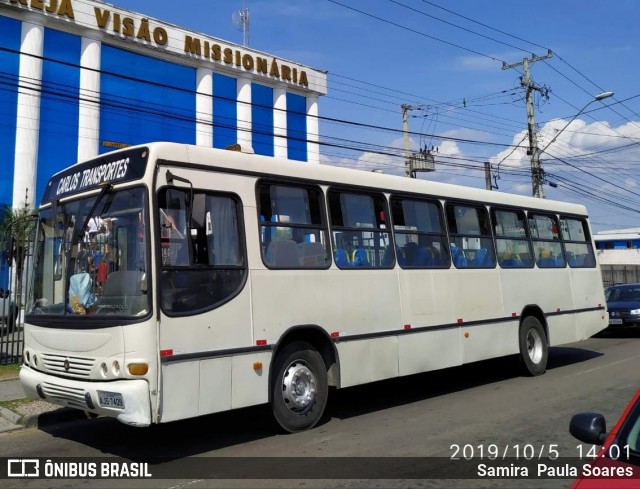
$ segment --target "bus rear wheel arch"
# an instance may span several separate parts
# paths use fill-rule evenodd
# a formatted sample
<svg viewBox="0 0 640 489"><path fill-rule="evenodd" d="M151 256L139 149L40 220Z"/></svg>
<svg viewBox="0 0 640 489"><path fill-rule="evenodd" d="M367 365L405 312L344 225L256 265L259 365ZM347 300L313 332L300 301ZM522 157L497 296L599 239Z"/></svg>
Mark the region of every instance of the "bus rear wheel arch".
<svg viewBox="0 0 640 489"><path fill-rule="evenodd" d="M286 431L292 433L303 431L314 427L322 417L327 403L328 393L327 368L321 354L309 343L302 341L295 341L286 345L276 355L272 371L271 384L271 406L274 417L281 427Z"/></svg>
<svg viewBox="0 0 640 489"><path fill-rule="evenodd" d="M531 315L524 317L519 328L519 358L520 364L524 373L530 376L537 376L543 374L546 370L548 358L548 341L545 329L539 319L535 315Z"/></svg>

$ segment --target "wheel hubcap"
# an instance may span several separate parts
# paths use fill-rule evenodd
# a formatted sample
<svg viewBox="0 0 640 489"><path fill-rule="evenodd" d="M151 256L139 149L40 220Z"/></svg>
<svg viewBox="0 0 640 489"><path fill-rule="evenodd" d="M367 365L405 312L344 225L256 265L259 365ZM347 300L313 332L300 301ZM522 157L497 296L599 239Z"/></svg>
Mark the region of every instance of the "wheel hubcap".
<svg viewBox="0 0 640 489"><path fill-rule="evenodd" d="M530 329L527 334L527 349L529 357L533 363L537 364L541 361L543 354L543 346L542 339L538 331L534 329Z"/></svg>
<svg viewBox="0 0 640 489"><path fill-rule="evenodd" d="M297 360L290 363L284 372L282 380L282 396L285 406L292 412L298 414L303 414L309 410L315 402L317 389L315 376L306 363L300 360Z"/></svg>

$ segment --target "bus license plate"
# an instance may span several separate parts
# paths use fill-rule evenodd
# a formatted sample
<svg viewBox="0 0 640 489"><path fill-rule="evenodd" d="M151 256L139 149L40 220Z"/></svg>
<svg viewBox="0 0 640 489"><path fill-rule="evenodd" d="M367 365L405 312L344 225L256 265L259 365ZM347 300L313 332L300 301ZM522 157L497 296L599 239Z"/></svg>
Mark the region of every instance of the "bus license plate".
<svg viewBox="0 0 640 489"><path fill-rule="evenodd" d="M121 394L112 392L98 391L99 400L99 404L104 407L108 407L120 409L125 409L123 398Z"/></svg>
<svg viewBox="0 0 640 489"><path fill-rule="evenodd" d="M623 324L623 320L618 318L614 319L609 319L609 325L621 325Z"/></svg>

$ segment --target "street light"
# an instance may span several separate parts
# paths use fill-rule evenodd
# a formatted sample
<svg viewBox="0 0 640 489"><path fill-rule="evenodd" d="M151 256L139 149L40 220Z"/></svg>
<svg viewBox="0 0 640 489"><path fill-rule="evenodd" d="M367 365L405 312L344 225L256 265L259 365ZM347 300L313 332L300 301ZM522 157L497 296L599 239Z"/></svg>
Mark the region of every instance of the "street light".
<svg viewBox="0 0 640 489"><path fill-rule="evenodd" d="M543 174L540 163L540 156L577 117L591 104L596 101L601 101L614 95L614 92L607 91L597 95L590 101L559 131L555 135L549 143L541 150L535 146L532 149L531 171L532 175L533 197L544 198L542 183L543 183Z"/></svg>
<svg viewBox="0 0 640 489"><path fill-rule="evenodd" d="M614 95L614 92L608 91L599 94L592 100L587 103L563 128L559 131L556 134L552 139L543 149L539 151L539 154L542 154L558 137L578 116L591 104L594 102L603 100L610 97Z"/></svg>

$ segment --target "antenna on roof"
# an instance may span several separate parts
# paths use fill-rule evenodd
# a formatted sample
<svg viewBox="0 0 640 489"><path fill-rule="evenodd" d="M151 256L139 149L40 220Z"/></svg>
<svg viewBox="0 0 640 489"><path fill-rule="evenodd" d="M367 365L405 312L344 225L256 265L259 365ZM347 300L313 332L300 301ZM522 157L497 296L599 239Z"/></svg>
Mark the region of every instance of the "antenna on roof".
<svg viewBox="0 0 640 489"><path fill-rule="evenodd" d="M243 46L248 48L249 42L249 9L244 6L244 0L242 9L233 12L232 17L232 21L235 27L243 31Z"/></svg>

